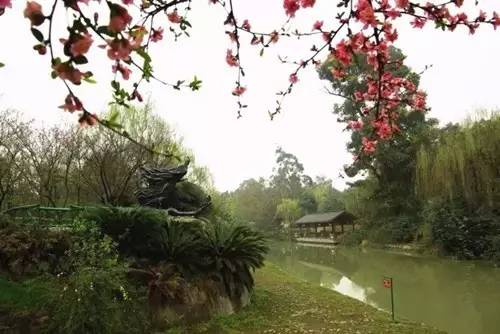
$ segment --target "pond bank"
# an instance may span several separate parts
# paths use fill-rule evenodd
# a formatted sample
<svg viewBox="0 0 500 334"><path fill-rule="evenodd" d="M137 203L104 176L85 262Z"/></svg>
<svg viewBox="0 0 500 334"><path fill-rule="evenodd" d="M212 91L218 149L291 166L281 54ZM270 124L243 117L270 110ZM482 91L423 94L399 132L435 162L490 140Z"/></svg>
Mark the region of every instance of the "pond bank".
<svg viewBox="0 0 500 334"><path fill-rule="evenodd" d="M216 334L229 333L349 333L372 334L391 333L398 334L411 333L418 334L445 333L423 325L405 322L391 322L390 315L363 303L330 290L300 280L287 274L275 265L267 262L264 268L257 271L255 275L256 284L255 291L251 304L241 312L235 315L219 317L205 323L193 326L185 326L172 329L166 332L170 334L191 333L212 333Z"/></svg>

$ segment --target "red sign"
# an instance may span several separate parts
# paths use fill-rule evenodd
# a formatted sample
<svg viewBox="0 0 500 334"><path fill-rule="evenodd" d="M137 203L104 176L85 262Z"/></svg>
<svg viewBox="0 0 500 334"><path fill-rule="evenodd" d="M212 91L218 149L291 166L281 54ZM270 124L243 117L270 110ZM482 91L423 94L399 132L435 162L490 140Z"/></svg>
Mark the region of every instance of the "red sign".
<svg viewBox="0 0 500 334"><path fill-rule="evenodd" d="M391 288L392 284L392 279L388 278L386 278L383 280L383 284L384 288Z"/></svg>

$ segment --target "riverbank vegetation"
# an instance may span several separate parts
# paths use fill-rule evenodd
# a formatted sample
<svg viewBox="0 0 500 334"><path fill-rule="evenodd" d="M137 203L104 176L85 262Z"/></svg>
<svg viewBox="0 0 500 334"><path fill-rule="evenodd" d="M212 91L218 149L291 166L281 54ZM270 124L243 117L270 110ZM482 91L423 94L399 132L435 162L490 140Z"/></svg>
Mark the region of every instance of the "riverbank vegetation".
<svg viewBox="0 0 500 334"><path fill-rule="evenodd" d="M247 304L254 287L253 271L262 266L267 248L262 236L247 226L203 219L171 217L161 210L138 208L101 207L87 210L72 222L58 228L49 228L33 222L16 222L4 215L0 228L0 285L2 292L0 299L0 322L6 331L35 333L43 331L53 333L145 333L152 330L166 329L180 322L198 321L218 314L235 312Z"/></svg>
<svg viewBox="0 0 500 334"><path fill-rule="evenodd" d="M183 326L170 330L168 334L201 333L344 333L401 333L443 333L439 331L420 324L416 324L400 320L392 322L390 315L363 303L340 294L331 290L301 281L285 273L272 264L267 264L256 272L256 285L253 302L239 314L214 318L210 321L194 326Z"/></svg>
<svg viewBox="0 0 500 334"><path fill-rule="evenodd" d="M267 248L263 235L247 225L235 223L221 204L206 169L196 166L188 171L187 167L194 159L171 128L148 108L132 109L118 115L115 109L110 111L110 118L117 118L126 131L141 137L144 143L173 152L172 156L154 155L119 135L97 129L51 128L36 128L19 113L10 111L0 114L0 287L0 332L27 333L143 333L166 329L180 322L194 322L217 315L236 312L249 303L254 286L253 271L262 266ZM144 189L141 167L147 166L164 168L182 163L181 167L159 170L168 180L159 179L163 188L168 187L171 207L159 209L138 206L137 189ZM175 183L166 183L173 174Z"/></svg>
<svg viewBox="0 0 500 334"><path fill-rule="evenodd" d="M349 126L345 129L351 131L351 138L346 147L353 155L353 163L345 167L345 174L350 178L347 189L340 191L333 187L331 180L319 177L315 179L304 173L304 167L296 156L279 148L276 152L276 165L270 178L245 180L236 191L224 194L226 205L236 220L252 222L260 229L277 238L290 238L290 225L304 214L346 210L356 215L358 229L345 235L341 241L347 245L359 245L363 242L377 246L406 244L421 251L465 259L485 259L500 264L500 114L496 112L479 112L471 119L462 123L440 126L438 121L417 110L399 110L398 127L384 128L379 126L376 119L362 126L358 124L360 105L355 92L365 89L356 78L367 68L366 60L361 58L346 69L347 80L340 80L334 77L331 70L335 65L335 60L327 60L319 70L320 77L329 82L331 95L343 97L342 103L334 105L334 114ZM381 141L370 155L359 153L364 150L363 138L374 131L392 135L392 142ZM418 88L420 76L407 66L390 69L393 75L406 77ZM391 48L390 55L395 60L405 57L399 49Z"/></svg>

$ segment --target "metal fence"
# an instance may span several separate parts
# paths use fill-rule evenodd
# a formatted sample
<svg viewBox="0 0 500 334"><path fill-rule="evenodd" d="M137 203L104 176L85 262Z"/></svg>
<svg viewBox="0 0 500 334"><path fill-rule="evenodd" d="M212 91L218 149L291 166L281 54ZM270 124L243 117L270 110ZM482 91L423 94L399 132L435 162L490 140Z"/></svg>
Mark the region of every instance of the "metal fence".
<svg viewBox="0 0 500 334"><path fill-rule="evenodd" d="M68 207L45 207L38 204L33 205L27 205L10 208L0 213L6 215L19 222L33 224L38 224L48 226L60 226L71 225L80 214L91 207L86 207L71 205Z"/></svg>

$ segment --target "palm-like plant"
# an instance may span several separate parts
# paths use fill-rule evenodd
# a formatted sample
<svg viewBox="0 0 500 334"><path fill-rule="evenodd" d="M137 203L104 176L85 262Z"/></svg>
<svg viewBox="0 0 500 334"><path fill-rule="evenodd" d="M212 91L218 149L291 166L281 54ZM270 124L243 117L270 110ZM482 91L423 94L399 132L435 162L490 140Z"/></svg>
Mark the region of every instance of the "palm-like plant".
<svg viewBox="0 0 500 334"><path fill-rule="evenodd" d="M86 218L96 222L104 233L112 237L118 244L119 253L123 256L144 259L149 263L167 262L177 265L183 273L196 271L201 264L199 254L201 234L201 225L196 221L182 221L168 216L165 211L148 208L136 208L102 207L90 211Z"/></svg>
<svg viewBox="0 0 500 334"><path fill-rule="evenodd" d="M207 264L214 278L222 282L229 296L234 297L240 297L246 287L248 292L252 290L254 283L251 271L252 271L264 265L264 256L268 249L266 245L264 237L259 233L247 226L220 222L207 225L203 232L203 241L202 250Z"/></svg>

